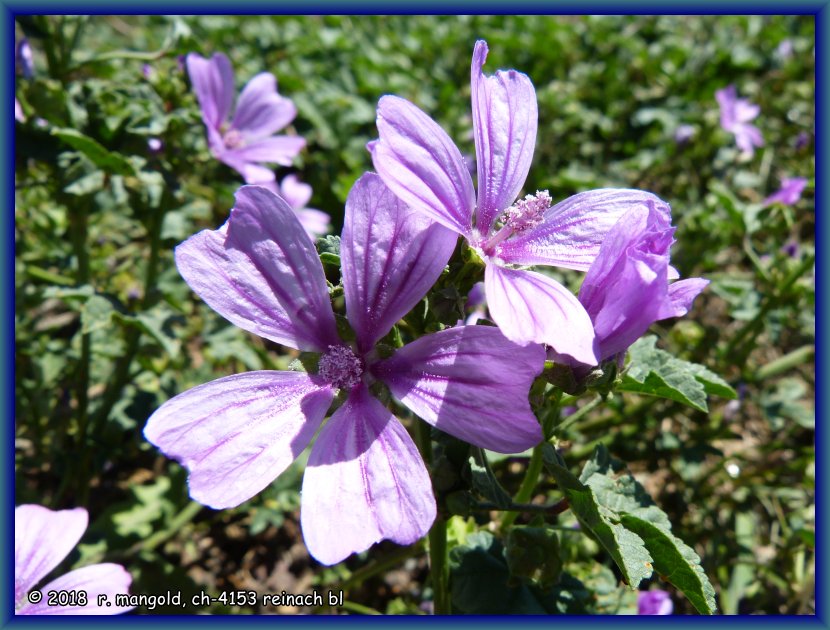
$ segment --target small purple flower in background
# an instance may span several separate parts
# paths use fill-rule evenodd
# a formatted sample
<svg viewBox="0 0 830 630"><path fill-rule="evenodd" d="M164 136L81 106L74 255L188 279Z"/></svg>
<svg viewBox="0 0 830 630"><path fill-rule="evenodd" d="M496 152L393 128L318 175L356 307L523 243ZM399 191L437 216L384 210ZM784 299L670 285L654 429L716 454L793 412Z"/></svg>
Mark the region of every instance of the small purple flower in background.
<svg viewBox="0 0 830 630"><path fill-rule="evenodd" d="M781 248L782 252L791 258L798 258L800 252L800 248L799 243L796 239L791 239L784 244Z"/></svg>
<svg viewBox="0 0 830 630"><path fill-rule="evenodd" d="M760 147L765 144L760 130L749 122L756 118L760 112L760 106L751 103L746 99L738 98L735 86L730 85L716 92L715 95L720 107L720 125L725 131L734 134L738 148L747 155L753 155L755 147Z"/></svg>
<svg viewBox="0 0 830 630"><path fill-rule="evenodd" d="M687 124L681 124L676 129L674 133L674 139L677 144L684 144L690 141L696 133L696 129L694 126Z"/></svg>
<svg viewBox="0 0 830 630"><path fill-rule="evenodd" d="M22 505L15 508L14 607L16 615L103 615L120 614L133 608L115 606L115 594L127 594L132 581L130 574L120 565L109 563L96 564L73 570L51 581L34 594L32 589L69 554L81 538L88 525L88 513L82 508L54 511L38 505ZM72 605L47 606L47 595L48 591L67 591L76 594ZM98 595L106 595L111 605L98 606Z"/></svg>
<svg viewBox="0 0 830 630"><path fill-rule="evenodd" d="M767 206L776 203L787 205L793 205L799 201L808 182L807 178L799 177L793 178L783 178L780 189L765 199L762 205Z"/></svg>
<svg viewBox="0 0 830 630"><path fill-rule="evenodd" d="M312 195L312 186L300 181L296 175L290 174L285 176L278 186L275 181L264 186L284 199L294 210L306 231L313 239L328 232L330 227L330 216L318 209L307 207Z"/></svg>
<svg viewBox="0 0 830 630"><path fill-rule="evenodd" d="M292 101L278 94L276 78L270 73L261 73L252 78L241 92L232 115L235 94L234 73L230 62L224 54L217 53L209 60L191 52L186 59L187 69L201 108L203 120L207 129L209 147L215 157L240 173L247 183L256 184L275 181L274 172L259 163L275 163L287 167L305 145L305 139L296 136L273 135L291 122L296 115L296 109Z"/></svg>
<svg viewBox="0 0 830 630"><path fill-rule="evenodd" d="M478 186L477 199L470 173L459 149L439 125L415 105L400 97L386 95L379 100L377 116L379 139L368 144L375 167L385 184L411 208L463 236L485 262L485 287L490 315L506 337L517 343L546 343L559 352L585 363L595 363L597 358L590 318L574 295L564 286L547 275L514 267L530 265L550 265L585 271L596 256L605 234L625 211L637 206L655 207L669 214L668 206L652 194L638 190L604 189L579 193L551 207L552 202L547 190L516 200L528 174L535 146L538 113L535 91L529 77L514 70L498 71L495 76L487 76L481 71L489 49L484 41L476 42L471 65L472 103Z"/></svg>
<svg viewBox="0 0 830 630"><path fill-rule="evenodd" d="M321 563L333 564L386 538L401 544L413 543L427 532L437 513L428 472L404 426L369 392L372 382L383 382L397 399L429 424L480 447L507 453L520 452L541 441L541 429L527 402L530 385L543 368L544 352L540 345L519 346L506 339L494 326L461 326L426 335L381 358L374 346L420 301L441 274L455 247L456 235L407 208L387 190L375 173L361 176L348 195L341 245L341 268L347 318L357 338L354 346L343 343L338 335L322 266L312 243L289 204L262 186L240 187L229 219L219 230L199 232L176 248L176 264L184 279L208 305L237 326L275 342L319 355L318 373L257 371L221 378L177 395L155 411L144 429L145 438L189 469L189 490L193 499L217 509L237 506L265 488L307 447L339 389L347 398L321 430L311 450L302 485L301 525L308 550Z"/></svg>
<svg viewBox="0 0 830 630"><path fill-rule="evenodd" d="M27 79L32 79L35 73L34 66L34 60L31 46L25 37L18 42L16 49L15 61L23 76Z"/></svg>
<svg viewBox="0 0 830 630"><path fill-rule="evenodd" d="M152 80L155 75L155 69L149 64L143 64L141 69L143 77L148 80Z"/></svg>
<svg viewBox="0 0 830 630"><path fill-rule="evenodd" d="M635 208L626 213L608 233L596 259L587 272L579 293L579 299L592 319L599 347L600 361L625 352L655 321L685 315L696 297L710 281L699 278L692 278L669 283L679 275L669 263L669 249L674 242L673 235L674 229L662 211L653 208ZM553 356L575 366L574 362Z"/></svg>
<svg viewBox="0 0 830 630"><path fill-rule="evenodd" d="M662 590L657 589L648 591L638 591L638 615L671 615L673 612L673 603L669 593Z"/></svg>
<svg viewBox="0 0 830 630"><path fill-rule="evenodd" d="M14 98L14 114L15 120L22 123L26 121L26 117L19 102L17 98Z"/></svg>
<svg viewBox="0 0 830 630"><path fill-rule="evenodd" d="M154 155L160 154L163 149L163 143L161 139L157 138L150 138L147 142L149 152Z"/></svg>
<svg viewBox="0 0 830 630"><path fill-rule="evenodd" d="M794 50L793 42L789 39L783 39L779 44L776 49L776 54L780 59L785 61L792 57Z"/></svg>
<svg viewBox="0 0 830 630"><path fill-rule="evenodd" d="M802 130L797 136L794 145L795 149L799 150L803 149L809 145L810 139L810 134Z"/></svg>

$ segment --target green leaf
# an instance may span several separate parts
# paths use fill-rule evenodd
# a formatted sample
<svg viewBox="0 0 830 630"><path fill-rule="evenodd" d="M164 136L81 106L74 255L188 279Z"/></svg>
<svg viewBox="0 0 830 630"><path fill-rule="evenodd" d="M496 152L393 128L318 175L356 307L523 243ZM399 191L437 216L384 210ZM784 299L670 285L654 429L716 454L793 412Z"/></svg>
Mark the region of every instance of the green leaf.
<svg viewBox="0 0 830 630"><path fill-rule="evenodd" d="M737 393L722 379L703 366L679 359L655 346L657 338L652 335L639 339L630 349L630 362L618 390L665 398L685 404L707 413L706 393L714 394L730 398L737 398Z"/></svg>
<svg viewBox="0 0 830 630"><path fill-rule="evenodd" d="M135 170L128 160L119 154L111 152L104 147L95 140L74 129L68 128L55 128L51 133L87 157L97 166L104 171L112 174L123 175L135 175Z"/></svg>
<svg viewBox="0 0 830 630"><path fill-rule="evenodd" d="M514 526L509 531L505 556L511 576L528 578L536 580L542 588L549 588L558 582L563 566L559 548L559 539L555 530L546 527Z"/></svg>
<svg viewBox="0 0 830 630"><path fill-rule="evenodd" d="M657 507L642 485L629 473L623 463L612 458L604 445L599 445L591 461L587 462L579 480L592 488L601 506L612 511L626 529L640 538L651 557L654 568L662 578L677 587L701 614L713 614L716 610L714 590L700 565L700 558L694 551L673 534L667 515Z"/></svg>
<svg viewBox="0 0 830 630"><path fill-rule="evenodd" d="M558 487L568 500L570 507L583 529L591 533L611 556L622 572L625 580L631 588L636 588L642 580L652 576L652 559L645 547L642 539L619 524L619 515L598 501L593 488L583 483L561 464L552 446L546 443L543 449L543 461L556 480Z"/></svg>
<svg viewBox="0 0 830 630"><path fill-rule="evenodd" d="M490 467L485 454L482 449L474 447L468 461L470 469L472 487L483 496L496 505L499 509L507 509L512 503L511 497L499 483Z"/></svg>
<svg viewBox="0 0 830 630"><path fill-rule="evenodd" d="M103 329L109 326L113 316L116 312L111 301L100 295L92 295L86 302L81 309L81 322L82 326L81 330L82 334L87 334L97 330Z"/></svg>
<svg viewBox="0 0 830 630"><path fill-rule="evenodd" d="M316 242L316 247L322 263L340 267L340 237L336 235L328 235L323 237L318 238Z"/></svg>

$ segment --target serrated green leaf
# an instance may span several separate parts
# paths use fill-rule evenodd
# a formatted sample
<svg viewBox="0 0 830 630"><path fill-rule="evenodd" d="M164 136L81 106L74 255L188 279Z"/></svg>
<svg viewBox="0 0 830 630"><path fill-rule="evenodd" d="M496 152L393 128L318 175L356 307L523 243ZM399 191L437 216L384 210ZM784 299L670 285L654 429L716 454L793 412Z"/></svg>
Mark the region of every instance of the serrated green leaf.
<svg viewBox="0 0 830 630"><path fill-rule="evenodd" d="M640 538L651 557L654 568L662 578L677 587L702 614L712 614L716 613L715 592L700 565L700 558L695 552L672 533L670 521L665 513L657 507L642 485L630 474L623 463L612 458L604 445L599 445L591 460L585 464L579 480L592 488L601 506L610 510L617 516L624 527Z"/></svg>
<svg viewBox="0 0 830 630"><path fill-rule="evenodd" d="M128 160L119 154L111 152L95 140L74 129L68 128L55 128L51 133L87 157L97 166L104 171L112 174L125 175L135 175L135 170Z"/></svg>
<svg viewBox="0 0 830 630"><path fill-rule="evenodd" d="M657 337L650 335L639 340L630 347L630 362L618 390L671 399L707 413L706 393L718 395L728 398L734 398L738 395L724 380L703 366L679 359L656 347Z"/></svg>
<svg viewBox="0 0 830 630"><path fill-rule="evenodd" d="M639 515L627 514L622 515L622 523L629 530L637 534L644 542L653 559L654 568L662 578L677 587L701 614L712 614L716 613L715 594L712 586L700 565L700 558L692 549L672 534L664 522L665 514L655 507L642 511ZM648 516L654 516L654 521L649 520Z"/></svg>
<svg viewBox="0 0 830 630"><path fill-rule="evenodd" d="M558 581L562 572L563 564L560 556L559 539L555 530L546 527L520 526L515 526L510 529L508 536L505 554L507 565L512 576L535 579L542 588L548 589Z"/></svg>
<svg viewBox="0 0 830 630"><path fill-rule="evenodd" d="M619 524L619 517L615 512L600 504L592 487L584 484L566 468L561 466L552 446L546 444L543 448L543 460L548 470L554 477L560 490L568 500L571 509L583 528L594 536L611 556L622 572L625 580L631 588L636 588L642 580L652 576L652 559L645 547L642 539Z"/></svg>

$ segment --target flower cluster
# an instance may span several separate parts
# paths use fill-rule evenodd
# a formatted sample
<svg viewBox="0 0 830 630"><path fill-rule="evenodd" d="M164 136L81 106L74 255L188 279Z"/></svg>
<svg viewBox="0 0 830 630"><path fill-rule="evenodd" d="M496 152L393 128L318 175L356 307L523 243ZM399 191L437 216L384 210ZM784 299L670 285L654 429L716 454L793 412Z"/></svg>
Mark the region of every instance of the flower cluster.
<svg viewBox="0 0 830 630"><path fill-rule="evenodd" d="M272 341L318 357L308 372L257 371L225 377L178 394L157 409L144 428L146 438L188 469L190 493L195 500L217 509L237 506L270 485L313 440L302 484L301 524L308 549L318 561L331 565L386 538L405 545L425 535L437 514L429 473L409 433L384 403L390 396L426 423L473 445L504 453L520 452L539 443L543 435L528 400L530 387L543 368L547 353L562 363L592 366L611 356L618 356L656 320L684 314L707 281L698 279L679 281L667 253L673 241L669 205L651 193L630 189L592 190L554 204L547 190L519 197L531 164L538 127L535 89L527 76L512 70L485 76L486 42L475 44L471 72L478 193L462 154L441 128L415 105L397 96L384 96L378 103L378 139L369 145L376 172L363 175L348 194L340 249L342 286L349 332L336 323L324 271L308 233L313 231L295 210L306 205L311 191L289 177L279 187L252 163L261 157L278 162L290 153L266 153L264 147L288 147L283 139L261 139L290 121L294 111L276 93L272 75L259 75L244 89L230 123L232 74L226 58L218 55L210 62L191 54L186 61L200 100L213 154L263 186L242 186L225 225L194 235L176 249L176 265L188 284L209 306L237 326ZM431 291L454 251L459 234L484 264L484 280L470 297L476 316L401 345L388 333ZM553 265L587 272L579 298L548 275L525 268L530 265ZM484 314L485 293L490 316L497 326L475 324Z"/></svg>

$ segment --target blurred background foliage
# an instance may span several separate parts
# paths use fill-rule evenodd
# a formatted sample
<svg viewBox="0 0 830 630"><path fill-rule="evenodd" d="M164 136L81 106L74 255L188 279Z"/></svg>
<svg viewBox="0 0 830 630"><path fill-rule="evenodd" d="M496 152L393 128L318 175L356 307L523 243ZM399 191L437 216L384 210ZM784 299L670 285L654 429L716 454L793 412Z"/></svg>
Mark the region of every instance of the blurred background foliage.
<svg viewBox="0 0 830 630"><path fill-rule="evenodd" d="M297 525L302 458L263 493L236 509L216 512L188 501L185 472L144 441L140 430L162 401L195 385L238 371L286 367L292 358L284 349L229 325L197 299L176 272L172 249L187 236L225 221L241 179L209 154L197 103L182 64L181 54L225 52L234 64L238 88L256 73L270 70L299 110L292 129L309 143L291 170L314 188L311 206L328 211L339 234L347 190L372 165L364 144L375 137L375 106L380 95L394 93L412 100L437 120L473 160L474 154L469 96L469 64L474 40L487 39L491 52L485 71L513 67L531 76L539 98L539 133L527 190L548 189L555 201L582 190L607 186L646 188L671 203L677 232L672 261L684 277L703 276L713 280L686 319L654 326L662 348L723 375L741 394L733 401L712 400L709 415L664 400L625 394L569 428L562 448L568 464L581 465L599 442L626 463L674 523L674 531L699 553L725 613L810 613L814 611L814 96L815 92L814 21L811 16L623 17L533 16L250 17L19 16L15 32L34 48L34 75L16 78L16 94L27 120L15 125L16 502L60 507L87 506L93 523L70 566L105 559L124 563L135 578L133 593L257 590L267 592L343 589L350 612L424 613L431 595L423 549L384 543L332 569L309 559ZM593 541L570 532L565 514L559 544L572 572L598 596L551 604L559 611L631 612L632 594L618 588L619 577ZM730 84L762 109L756 123L767 143L753 158L740 155L731 136L721 129L714 91ZM478 571L502 551L488 517L450 520L454 572ZM762 204L788 175L810 180L802 200L791 206ZM491 463L504 487L515 493L527 460L520 455ZM495 599L517 585L501 567L492 576ZM274 609L216 605L211 612L270 612ZM544 501L555 487L541 483L536 500ZM688 603L676 596L675 612L693 612ZM691 138L676 140L680 125L691 126Z"/></svg>

